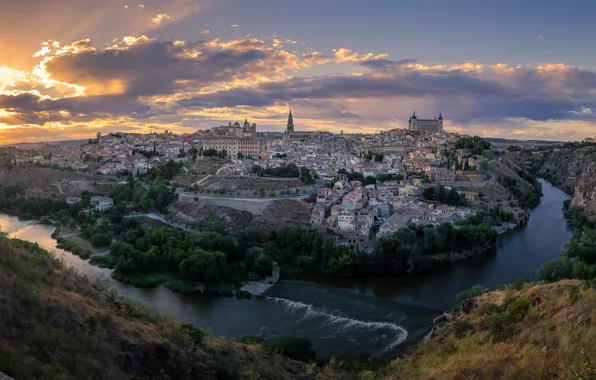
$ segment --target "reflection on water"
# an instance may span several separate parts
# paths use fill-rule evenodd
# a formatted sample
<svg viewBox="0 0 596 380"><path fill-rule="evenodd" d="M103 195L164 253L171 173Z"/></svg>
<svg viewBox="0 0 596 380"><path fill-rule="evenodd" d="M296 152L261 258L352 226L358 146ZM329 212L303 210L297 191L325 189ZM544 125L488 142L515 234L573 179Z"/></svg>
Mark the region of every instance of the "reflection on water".
<svg viewBox="0 0 596 380"><path fill-rule="evenodd" d="M37 243L83 273L92 276L103 276L109 279L112 287L121 295L146 305L156 311L210 330L216 335L238 338L248 335L271 337L289 333L303 336L312 341L318 355L327 356L341 352L351 353L371 353L375 356L393 355L418 340L427 332L433 317L452 306L456 293L478 284L494 287L511 282L520 277L535 278L535 274L541 263L558 255L561 247L572 235L566 226L561 209L563 201L569 196L543 181L543 201L532 213L529 223L525 228L505 236L496 250L423 275L397 278L338 279L311 277L312 282L282 281L268 291L265 297L245 300L174 294L165 288L141 289L120 283L110 278L111 270L98 268L65 251L55 248L55 241L50 237L54 227L43 225L32 225L19 230L13 236ZM16 218L0 214L0 228L7 231L25 223Z"/></svg>

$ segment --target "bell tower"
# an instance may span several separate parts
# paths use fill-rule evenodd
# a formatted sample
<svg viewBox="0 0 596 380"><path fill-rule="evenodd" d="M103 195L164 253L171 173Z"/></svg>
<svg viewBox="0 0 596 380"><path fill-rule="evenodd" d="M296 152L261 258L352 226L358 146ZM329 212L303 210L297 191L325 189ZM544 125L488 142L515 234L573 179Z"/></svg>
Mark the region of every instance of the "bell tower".
<svg viewBox="0 0 596 380"><path fill-rule="evenodd" d="M286 133L290 133L294 132L294 127L293 118L291 110L290 110L288 118Z"/></svg>

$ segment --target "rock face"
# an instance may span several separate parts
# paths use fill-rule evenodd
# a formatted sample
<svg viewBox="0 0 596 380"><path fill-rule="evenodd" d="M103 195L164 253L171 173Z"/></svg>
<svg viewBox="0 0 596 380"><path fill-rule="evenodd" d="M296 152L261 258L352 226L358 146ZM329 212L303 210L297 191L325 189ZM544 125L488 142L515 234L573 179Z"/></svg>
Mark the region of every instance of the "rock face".
<svg viewBox="0 0 596 380"><path fill-rule="evenodd" d="M582 174L587 164L596 162L596 147L584 147L577 149L561 149L548 154L537 175L542 177L569 194L573 193L576 186L579 182L583 175Z"/></svg>
<svg viewBox="0 0 596 380"><path fill-rule="evenodd" d="M586 162L580 178L574 190L574 197L571 206L584 208L590 215L596 215L596 161Z"/></svg>

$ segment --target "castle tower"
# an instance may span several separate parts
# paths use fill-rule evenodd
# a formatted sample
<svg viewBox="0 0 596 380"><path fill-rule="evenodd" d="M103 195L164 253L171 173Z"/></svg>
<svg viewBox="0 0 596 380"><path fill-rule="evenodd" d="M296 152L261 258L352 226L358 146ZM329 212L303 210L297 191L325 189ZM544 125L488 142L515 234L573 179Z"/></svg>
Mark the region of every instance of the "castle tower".
<svg viewBox="0 0 596 380"><path fill-rule="evenodd" d="M291 110L290 110L288 118L287 127L286 132L289 133L293 133L294 131L294 127L293 118Z"/></svg>
<svg viewBox="0 0 596 380"><path fill-rule="evenodd" d="M438 132L441 133L443 132L443 120L442 113L440 113L438 120L439 121L439 125Z"/></svg>
<svg viewBox="0 0 596 380"><path fill-rule="evenodd" d="M417 118L414 110L413 114L410 119L409 126L409 130L412 131L418 131L417 122Z"/></svg>

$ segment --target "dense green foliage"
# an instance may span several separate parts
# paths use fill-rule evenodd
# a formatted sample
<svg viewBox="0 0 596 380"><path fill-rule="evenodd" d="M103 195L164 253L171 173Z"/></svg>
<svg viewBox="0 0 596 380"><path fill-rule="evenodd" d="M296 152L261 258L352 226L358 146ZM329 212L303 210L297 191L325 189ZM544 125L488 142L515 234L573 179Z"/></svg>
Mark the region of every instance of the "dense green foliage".
<svg viewBox="0 0 596 380"><path fill-rule="evenodd" d="M470 149L473 154L478 154L478 155L482 154L485 149L490 149L491 144L478 136L467 138L461 138L455 141L455 149Z"/></svg>
<svg viewBox="0 0 596 380"><path fill-rule="evenodd" d="M571 208L568 201L564 203L564 213L570 226L574 229L574 237L564 246L561 257L545 262L538 272L539 279L546 281L556 281L570 278L594 281L596 278L596 230L594 227L594 222L587 218L583 210L579 208Z"/></svg>
<svg viewBox="0 0 596 380"><path fill-rule="evenodd" d="M229 280L228 257L233 257L236 251L236 244L233 238L212 232L205 232L194 234L188 234L182 231L162 228L137 228L127 230L119 237L119 241L111 245L109 254L103 261L104 265L113 267L116 273L122 274L133 273L177 273L182 277L192 281L201 281L209 283L216 283Z"/></svg>
<svg viewBox="0 0 596 380"><path fill-rule="evenodd" d="M179 174L182 170L183 164L173 160L169 160L164 163L158 166L154 167L149 170L147 174L150 179L154 180L171 180L175 176Z"/></svg>
<svg viewBox="0 0 596 380"><path fill-rule="evenodd" d="M313 176L309 169L304 167L299 167L291 162L290 164L283 165L278 167L264 167L256 165L251 168L251 172L256 175L261 176L281 178L300 178L301 181L306 184L311 184L315 183Z"/></svg>
<svg viewBox="0 0 596 380"><path fill-rule="evenodd" d="M431 227L412 224L406 228L399 229L390 236L380 238L376 242L373 255L378 263L384 268L391 273L409 272L426 270L435 265L435 261L443 261L445 257L437 257L437 255L458 251L481 250L487 249L497 241L497 233L491 228L493 221L489 214L480 213L459 222L456 227L448 223L444 223L436 227Z"/></svg>
<svg viewBox="0 0 596 380"><path fill-rule="evenodd" d="M166 181L160 180L154 180L147 189L139 183L134 181L133 177L129 177L129 182L124 185L118 185L111 191L110 195L114 200L117 209L136 211L147 211L151 209L156 209L161 212L166 211L167 207L176 197L174 189L170 187Z"/></svg>
<svg viewBox="0 0 596 380"><path fill-rule="evenodd" d="M226 158L228 157L228 153L226 149L219 151L215 149L211 148L209 149L207 149L201 152L203 156L207 157L211 157Z"/></svg>
<svg viewBox="0 0 596 380"><path fill-rule="evenodd" d="M452 188L448 191L443 185L437 184L436 186L428 187L423 191L423 195L425 199L433 201L437 201L445 204L452 205L465 205L466 201L465 197L461 194L454 188Z"/></svg>
<svg viewBox="0 0 596 380"><path fill-rule="evenodd" d="M542 191L541 184L526 173L527 178L533 186L533 190L523 190L518 182L515 178L507 177L501 177L497 180L501 185L510 191L517 200L522 208L533 208L537 206L540 202L540 196L542 195Z"/></svg>

